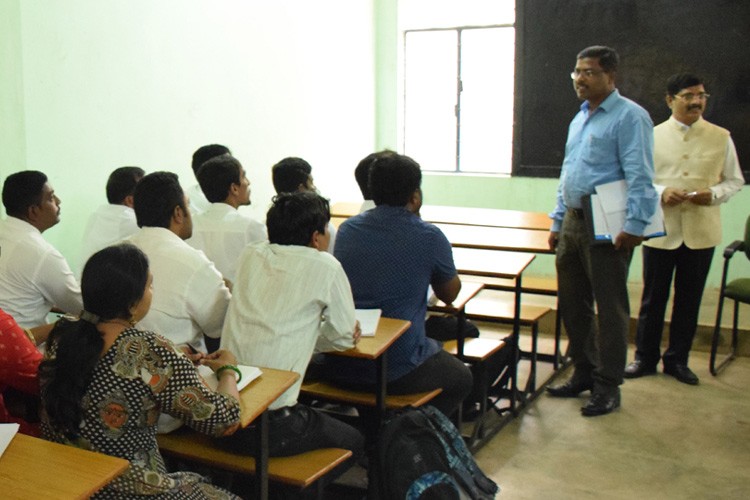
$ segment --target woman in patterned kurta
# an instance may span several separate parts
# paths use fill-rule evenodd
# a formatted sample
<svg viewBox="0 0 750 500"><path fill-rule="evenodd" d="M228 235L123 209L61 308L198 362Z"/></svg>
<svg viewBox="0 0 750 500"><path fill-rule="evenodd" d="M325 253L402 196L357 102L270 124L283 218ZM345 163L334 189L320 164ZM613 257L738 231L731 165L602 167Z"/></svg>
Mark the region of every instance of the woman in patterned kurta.
<svg viewBox="0 0 750 500"><path fill-rule="evenodd" d="M82 289L85 310L78 321L61 320L52 332L45 360L40 367L43 406L42 431L47 439L127 459L131 463L126 472L98 493L95 498L137 498L142 495L152 498L196 499L235 498L230 493L208 484L202 476L189 472L167 472L156 442L156 424L160 411L177 417L196 430L214 436L230 435L239 425L239 406L234 376L230 370L222 370L218 392L214 392L206 386L190 360L168 340L152 332L140 331L130 325L144 316L150 306L151 294L151 279L145 255L131 244L107 248L92 256L83 272ZM201 359L213 369L236 362L233 355L224 350Z"/></svg>

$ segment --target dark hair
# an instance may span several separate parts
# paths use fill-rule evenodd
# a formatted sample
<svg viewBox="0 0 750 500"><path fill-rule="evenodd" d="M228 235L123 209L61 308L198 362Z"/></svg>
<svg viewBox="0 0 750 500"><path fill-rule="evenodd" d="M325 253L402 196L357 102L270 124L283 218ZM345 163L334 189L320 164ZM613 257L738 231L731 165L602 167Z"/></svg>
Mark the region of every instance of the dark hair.
<svg viewBox="0 0 750 500"><path fill-rule="evenodd" d="M406 206L412 195L421 186L421 172L419 164L408 156L395 154L381 158L371 166L369 174L369 185L375 205Z"/></svg>
<svg viewBox="0 0 750 500"><path fill-rule="evenodd" d="M678 73L669 77L666 84L667 94L674 97L677 94L683 89L694 86L704 84L703 80L699 77L690 73Z"/></svg>
<svg viewBox="0 0 750 500"><path fill-rule="evenodd" d="M201 188L208 201L215 203L224 201L227 197L232 184L237 184L241 183L240 174L242 167L239 161L235 158L231 156L218 156L207 161L198 169L197 178Z"/></svg>
<svg viewBox="0 0 750 500"><path fill-rule="evenodd" d="M300 184L306 185L312 169L309 163L305 159L294 157L287 157L275 164L272 168L272 181L277 194L296 192Z"/></svg>
<svg viewBox="0 0 750 500"><path fill-rule="evenodd" d="M173 173L160 171L149 174L143 177L136 187L134 193L134 208L138 227L160 227L169 228L175 207L178 206L184 211L188 210L184 202L185 198L177 175Z"/></svg>
<svg viewBox="0 0 750 500"><path fill-rule="evenodd" d="M368 155L360 161L355 169L354 175L364 199L368 200L373 199L368 184L370 167L381 158L396 154L394 151L386 149L381 151L372 153Z"/></svg>
<svg viewBox="0 0 750 500"><path fill-rule="evenodd" d="M145 171L139 167L133 166L126 166L115 169L110 175L106 185L107 200L111 204L122 204L124 200L127 196L133 195L135 188L137 184L145 174Z"/></svg>
<svg viewBox="0 0 750 500"><path fill-rule="evenodd" d="M267 213L266 224L270 243L285 245L292 245L307 246L310 242L312 236L315 231L324 234L330 218L329 202L317 193L309 192L282 193L274 197L272 205Z"/></svg>
<svg viewBox="0 0 750 500"><path fill-rule="evenodd" d="M39 367L42 404L52 426L73 439L77 436L83 413L82 400L90 383L104 345L103 338L93 322L86 320L76 320L60 319L52 329L48 342L55 352L55 356L44 360ZM123 244L105 248L90 257L83 270L81 284L84 311L97 316L102 320L122 319L129 320L131 316L130 309L142 299L148 278L148 259L142 251L130 244Z"/></svg>
<svg viewBox="0 0 750 500"><path fill-rule="evenodd" d="M48 179L46 175L39 171L28 170L11 174L5 180L2 193L2 199L7 215L24 219L28 216L28 211L30 207L41 204L41 197L44 186Z"/></svg>
<svg viewBox="0 0 750 500"><path fill-rule="evenodd" d="M193 153L191 166L194 173L197 175L199 168L207 161L218 156L227 155L231 155L231 151L225 146L218 144L209 144L199 148Z"/></svg>
<svg viewBox="0 0 750 500"><path fill-rule="evenodd" d="M579 52L576 59L590 58L594 58L598 59L599 65L606 73L617 72L619 61L619 56L615 50L615 49L605 46L596 45L588 47Z"/></svg>

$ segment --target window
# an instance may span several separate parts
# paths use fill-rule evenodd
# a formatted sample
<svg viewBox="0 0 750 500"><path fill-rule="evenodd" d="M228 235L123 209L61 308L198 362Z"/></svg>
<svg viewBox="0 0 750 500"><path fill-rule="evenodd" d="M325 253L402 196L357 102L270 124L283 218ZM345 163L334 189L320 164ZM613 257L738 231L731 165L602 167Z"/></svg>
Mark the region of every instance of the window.
<svg viewBox="0 0 750 500"><path fill-rule="evenodd" d="M512 164L515 31L513 25L494 25L410 30L404 31L404 66L403 147L404 153L417 159L424 170L451 172L497 173L510 174Z"/></svg>

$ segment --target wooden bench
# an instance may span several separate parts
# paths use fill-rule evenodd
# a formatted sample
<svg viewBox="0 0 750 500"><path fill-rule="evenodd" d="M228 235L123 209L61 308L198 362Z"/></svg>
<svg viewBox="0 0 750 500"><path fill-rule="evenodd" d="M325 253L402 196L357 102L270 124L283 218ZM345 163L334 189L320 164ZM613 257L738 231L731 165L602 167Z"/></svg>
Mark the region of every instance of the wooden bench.
<svg viewBox="0 0 750 500"><path fill-rule="evenodd" d="M326 382L318 381L312 381L310 382L303 382L300 394L309 399L314 399L346 404L353 406L368 407L376 407L376 396L374 392L357 391L339 387ZM386 396L385 403L387 409L400 409L409 406L413 406L417 407L427 403L443 391L438 388L431 391L405 395L393 395L389 394Z"/></svg>
<svg viewBox="0 0 750 500"><path fill-rule="evenodd" d="M274 457L269 459L268 466L269 480L303 489L315 484L317 488L317 496L321 498L323 488L333 480L350 465L352 452L344 449L326 448L287 457ZM217 444L212 437L184 428L169 434L161 434L157 436L159 447L163 455L185 460L228 472L254 476L256 471L255 459L251 456L230 451Z"/></svg>

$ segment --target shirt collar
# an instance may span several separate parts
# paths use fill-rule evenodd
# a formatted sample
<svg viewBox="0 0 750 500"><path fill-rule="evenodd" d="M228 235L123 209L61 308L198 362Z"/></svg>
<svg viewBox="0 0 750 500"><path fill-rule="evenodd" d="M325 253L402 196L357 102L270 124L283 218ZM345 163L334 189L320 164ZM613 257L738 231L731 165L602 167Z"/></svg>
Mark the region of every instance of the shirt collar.
<svg viewBox="0 0 750 500"><path fill-rule="evenodd" d="M7 216L6 220L6 224L12 228L21 231L31 233L36 233L41 234L41 232L34 226L28 222L22 219L12 216Z"/></svg>
<svg viewBox="0 0 750 500"><path fill-rule="evenodd" d="M614 103L620 99L620 95L618 90L616 87L599 105L596 109L602 109L605 111L611 110L611 108L614 104ZM585 101L581 104L580 109L588 112L589 108L589 101Z"/></svg>

